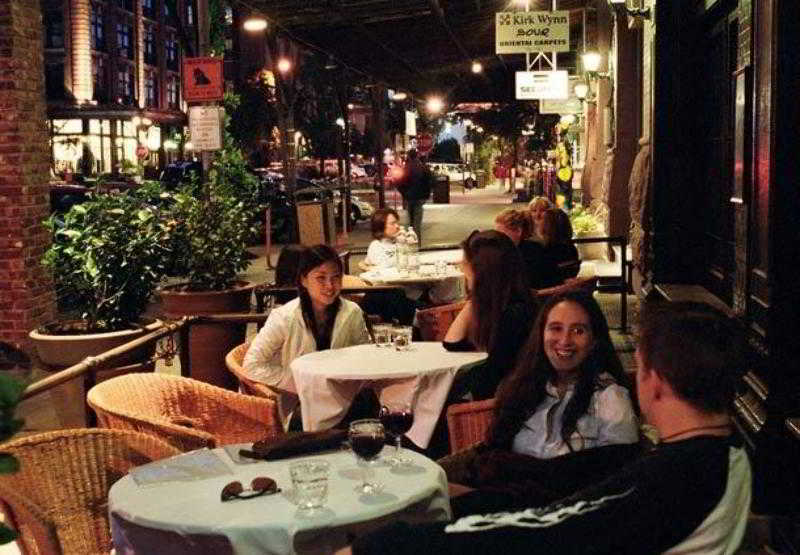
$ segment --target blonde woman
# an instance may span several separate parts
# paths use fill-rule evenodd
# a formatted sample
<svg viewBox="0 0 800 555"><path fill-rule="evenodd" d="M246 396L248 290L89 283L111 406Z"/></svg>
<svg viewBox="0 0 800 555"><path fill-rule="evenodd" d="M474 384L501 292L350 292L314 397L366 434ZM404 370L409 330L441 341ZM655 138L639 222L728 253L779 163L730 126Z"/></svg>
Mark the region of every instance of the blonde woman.
<svg viewBox="0 0 800 555"><path fill-rule="evenodd" d="M546 197L539 196L533 198L530 202L528 206L529 213L532 225L532 234L531 239L539 243L543 243L543 235L544 213L553 206Z"/></svg>

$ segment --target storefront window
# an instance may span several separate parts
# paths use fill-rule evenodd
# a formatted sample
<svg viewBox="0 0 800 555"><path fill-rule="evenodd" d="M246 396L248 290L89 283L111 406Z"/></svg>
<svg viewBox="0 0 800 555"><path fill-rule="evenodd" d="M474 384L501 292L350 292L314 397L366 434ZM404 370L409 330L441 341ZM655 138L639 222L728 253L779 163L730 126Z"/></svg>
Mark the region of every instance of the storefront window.
<svg viewBox="0 0 800 555"><path fill-rule="evenodd" d="M117 73L117 87L120 97L120 102L127 105L134 105L134 81L133 68L129 66L123 66Z"/></svg>

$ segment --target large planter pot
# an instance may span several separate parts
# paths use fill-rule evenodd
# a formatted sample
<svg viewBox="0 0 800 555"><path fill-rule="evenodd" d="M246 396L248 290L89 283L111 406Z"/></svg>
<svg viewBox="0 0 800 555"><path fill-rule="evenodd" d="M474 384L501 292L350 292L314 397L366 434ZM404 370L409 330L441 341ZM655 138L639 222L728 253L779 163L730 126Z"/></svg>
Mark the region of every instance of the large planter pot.
<svg viewBox="0 0 800 555"><path fill-rule="evenodd" d="M233 390L238 388L238 381L226 368L224 360L227 353L235 347L245 341L247 324L208 323L190 325L188 346L189 376L195 379ZM159 290L163 303L163 314L169 318L179 318L183 316L249 312L253 284L246 282L239 282L235 288L222 291L184 291L184 284L178 284L165 287Z"/></svg>
<svg viewBox="0 0 800 555"><path fill-rule="evenodd" d="M29 337L42 363L51 370L58 371L77 364L90 356L97 356L111 349L138 338L160 327L162 322L156 321L138 328L112 332L99 333L51 334L44 331L34 330L29 333ZM67 427L84 427L93 423L93 414L85 405L86 390L94 384L133 371L152 371L156 365L150 362L155 352L156 344L154 342L148 345L142 346L116 359L113 367L107 368L70 380L51 389L50 404L59 416L61 423ZM42 328L52 327L53 323Z"/></svg>
<svg viewBox="0 0 800 555"><path fill-rule="evenodd" d="M607 255L608 243L604 242L597 242L593 243L576 244L580 257L582 261L591 260L607 260ZM584 232L576 234L576 238L604 237L605 233L601 231L593 231L591 232Z"/></svg>

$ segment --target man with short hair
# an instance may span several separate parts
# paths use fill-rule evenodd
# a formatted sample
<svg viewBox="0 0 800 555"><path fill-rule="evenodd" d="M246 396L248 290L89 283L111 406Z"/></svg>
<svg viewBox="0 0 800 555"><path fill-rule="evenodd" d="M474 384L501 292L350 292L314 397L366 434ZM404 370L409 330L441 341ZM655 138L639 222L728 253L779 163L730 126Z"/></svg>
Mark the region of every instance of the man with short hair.
<svg viewBox="0 0 800 555"><path fill-rule="evenodd" d="M398 187L406 205L409 217L409 223L414 229L419 240L419 245L422 245L422 228L423 206L431 194L432 180L432 173L419 158L416 149L410 149L407 154L407 161L404 174Z"/></svg>
<svg viewBox="0 0 800 555"><path fill-rule="evenodd" d="M644 553L697 554L733 554L741 541L748 516L751 496L751 474L747 456L736 438L728 411L733 401L734 386L744 367L738 348L742 343L731 321L713 309L694 303L678 303L658 308L644 318L637 357L637 394L643 417L658 430L661 440L657 447L606 480L544 508L531 508L523 511L469 516L452 523L434 523L414 526L399 522L357 539L351 550L354 554L437 553L491 553L500 549L504 555L523 553L640 554Z"/></svg>

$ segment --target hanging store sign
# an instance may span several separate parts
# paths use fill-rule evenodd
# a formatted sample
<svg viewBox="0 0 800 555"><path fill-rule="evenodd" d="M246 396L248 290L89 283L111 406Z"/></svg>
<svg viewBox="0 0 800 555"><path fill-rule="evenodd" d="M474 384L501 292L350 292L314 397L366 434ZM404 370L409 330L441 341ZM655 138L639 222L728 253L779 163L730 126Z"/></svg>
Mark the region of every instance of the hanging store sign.
<svg viewBox="0 0 800 555"><path fill-rule="evenodd" d="M532 11L530 12L496 12L496 54L507 54L541 52L569 52L569 11Z"/></svg>
<svg viewBox="0 0 800 555"><path fill-rule="evenodd" d="M184 97L187 102L219 101L223 99L224 88L223 83L223 61L221 57L186 58L183 63L184 87Z"/></svg>
<svg viewBox="0 0 800 555"><path fill-rule="evenodd" d="M405 134L409 136L417 136L416 123L416 113L411 111L405 110Z"/></svg>
<svg viewBox="0 0 800 555"><path fill-rule="evenodd" d="M189 108L189 119L190 137L194 150L199 151L212 151L222 149L222 133L224 113L224 108L212 106L197 106Z"/></svg>
<svg viewBox="0 0 800 555"><path fill-rule="evenodd" d="M568 72L564 70L557 71L546 71L516 72L516 99L521 100L548 99L566 99L568 96Z"/></svg>
<svg viewBox="0 0 800 555"><path fill-rule="evenodd" d="M582 77L576 76L570 76L568 80L568 97L563 99L542 99L540 103L539 112L543 114L559 114L563 115L570 114L581 114L583 111L583 105L574 92L575 85L582 82Z"/></svg>

